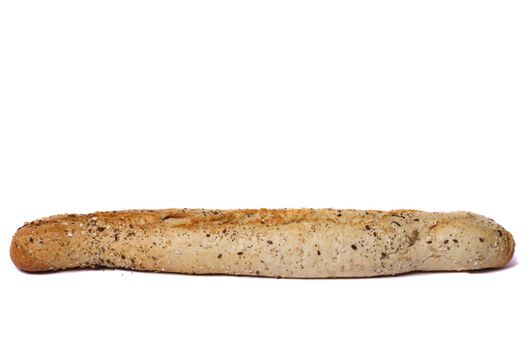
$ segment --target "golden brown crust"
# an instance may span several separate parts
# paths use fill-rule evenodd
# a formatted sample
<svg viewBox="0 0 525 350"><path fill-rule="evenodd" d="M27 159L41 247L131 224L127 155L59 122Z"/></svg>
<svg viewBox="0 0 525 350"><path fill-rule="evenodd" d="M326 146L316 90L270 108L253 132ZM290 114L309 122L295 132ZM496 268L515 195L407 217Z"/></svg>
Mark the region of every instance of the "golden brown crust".
<svg viewBox="0 0 525 350"><path fill-rule="evenodd" d="M39 260L33 255L29 252L26 245L17 243L17 240L13 239L10 249L10 255L13 262L18 269L30 272L43 271L47 270L50 266Z"/></svg>
<svg viewBox="0 0 525 350"><path fill-rule="evenodd" d="M35 221L25 225L16 232L11 245L11 258L19 269L27 271L43 271L92 266L103 266L148 271L163 271L200 274L226 274L300 278L345 277L371 276L419 271L484 269L504 266L512 258L515 244L510 233L490 219L469 212L430 213L414 210L372 211L322 209L263 209L229 210L167 209L163 210L139 210L112 212L100 212L84 215L59 215Z"/></svg>

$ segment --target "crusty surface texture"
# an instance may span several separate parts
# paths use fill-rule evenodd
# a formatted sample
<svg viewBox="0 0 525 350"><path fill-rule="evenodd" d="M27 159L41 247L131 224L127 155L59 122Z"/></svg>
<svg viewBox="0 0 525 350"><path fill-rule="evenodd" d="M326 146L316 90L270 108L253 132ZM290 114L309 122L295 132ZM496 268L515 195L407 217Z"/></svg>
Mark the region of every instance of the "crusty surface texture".
<svg viewBox="0 0 525 350"><path fill-rule="evenodd" d="M80 215L71 214L54 216L27 223L17 231L13 238L10 251L12 260L19 269L26 271L49 271L87 267L102 267L195 274L219 274L298 278L360 277L399 274L414 271L461 271L503 267L512 259L515 245L512 235L491 219L468 212L433 213L413 210L371 211L326 209L222 210L190 209L166 209L105 212Z"/></svg>

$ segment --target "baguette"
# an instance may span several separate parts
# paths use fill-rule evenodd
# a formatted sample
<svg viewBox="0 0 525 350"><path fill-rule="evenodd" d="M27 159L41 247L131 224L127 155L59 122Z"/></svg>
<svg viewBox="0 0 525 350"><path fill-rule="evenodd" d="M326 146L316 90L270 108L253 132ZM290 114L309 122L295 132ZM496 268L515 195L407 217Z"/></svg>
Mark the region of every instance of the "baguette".
<svg viewBox="0 0 525 350"><path fill-rule="evenodd" d="M300 278L358 277L400 274L415 271L460 271L503 267L512 259L515 244L511 234L491 219L468 212L433 213L413 210L373 211L323 209L228 210L167 209L100 212L84 215L58 215L30 222L18 229L12 240L10 251L12 261L20 269L26 271L49 271L88 267L102 267L191 274L216 274Z"/></svg>

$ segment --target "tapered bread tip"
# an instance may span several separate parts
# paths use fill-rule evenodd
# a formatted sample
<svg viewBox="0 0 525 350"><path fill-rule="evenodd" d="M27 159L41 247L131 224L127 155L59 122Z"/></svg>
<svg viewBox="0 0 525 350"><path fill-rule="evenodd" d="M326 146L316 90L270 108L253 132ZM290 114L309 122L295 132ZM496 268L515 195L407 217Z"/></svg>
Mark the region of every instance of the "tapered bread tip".
<svg viewBox="0 0 525 350"><path fill-rule="evenodd" d="M10 256L12 261L17 268L23 271L31 272L35 272L48 270L50 266L37 259L34 254L31 253L28 246L26 244L20 243L20 237L26 236L26 228L22 226L15 234L12 240L10 248Z"/></svg>

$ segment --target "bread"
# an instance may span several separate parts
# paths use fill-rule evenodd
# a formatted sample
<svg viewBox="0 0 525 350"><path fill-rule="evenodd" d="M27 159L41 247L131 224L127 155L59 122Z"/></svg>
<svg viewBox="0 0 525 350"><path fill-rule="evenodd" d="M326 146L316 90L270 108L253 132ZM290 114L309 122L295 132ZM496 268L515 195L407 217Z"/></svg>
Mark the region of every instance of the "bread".
<svg viewBox="0 0 525 350"><path fill-rule="evenodd" d="M218 274L300 278L357 277L399 274L414 271L461 271L503 267L512 259L515 245L511 234L491 219L468 212L434 213L413 210L369 211L325 209L231 210L169 209L108 212L101 212L85 215L60 215L34 221L21 227L13 237L10 251L12 260L19 269L26 271L47 271L87 267L102 267L195 274Z"/></svg>

